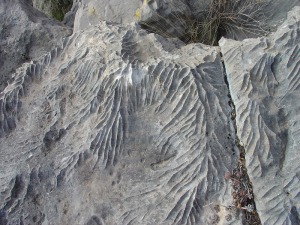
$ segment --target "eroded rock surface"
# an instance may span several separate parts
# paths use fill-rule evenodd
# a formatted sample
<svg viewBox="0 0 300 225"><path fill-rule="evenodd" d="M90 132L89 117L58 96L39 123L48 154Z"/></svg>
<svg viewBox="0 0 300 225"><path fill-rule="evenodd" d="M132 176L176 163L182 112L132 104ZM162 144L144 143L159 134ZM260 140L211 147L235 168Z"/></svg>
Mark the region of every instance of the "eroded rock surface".
<svg viewBox="0 0 300 225"><path fill-rule="evenodd" d="M300 176L300 157L299 153L300 137L300 119L299 115L300 109L299 97L300 93L300 7L296 7L289 15L287 20L277 31L267 38L249 39L240 42L224 39L220 42L228 78L231 93L236 109L237 133L246 151L246 162L249 176L253 184L257 209L263 224L294 224L300 224Z"/></svg>
<svg viewBox="0 0 300 225"><path fill-rule="evenodd" d="M240 159L239 150L236 145L236 140L240 140L246 151L246 166L253 186L256 205L262 224L286 224L299 225L300 180L299 153L299 98L300 20L300 8L296 8L291 12L287 21L274 33L267 37L237 41L224 39L220 42L221 48L195 44L185 45L181 41L163 38L154 34L149 34L134 25L121 25L116 23L131 23L136 15L146 18L156 16L146 8L170 14L166 1L144 1L145 11L138 7L140 1L84 1L76 0L70 15L65 17L65 22L71 24L76 10L75 33L70 37L63 39L71 30L49 19L22 0L0 2L0 15L3 20L1 38L0 109L0 224L139 224L157 224L161 225L186 224L247 224L240 212L233 205L231 183L223 177L226 171L230 173ZM291 0L281 6L288 7L298 2ZM235 112L230 106L232 100L235 106ZM54 43L59 46L50 51ZM26 58L22 59L24 51Z"/></svg>
<svg viewBox="0 0 300 225"><path fill-rule="evenodd" d="M81 0L73 0L72 2L72 6L70 10L70 11L67 12L64 17L63 23L71 27L75 26L74 25L74 22L77 11L81 3Z"/></svg>
<svg viewBox="0 0 300 225"><path fill-rule="evenodd" d="M0 3L0 49L0 92L3 90L12 74L22 63L27 62L35 58L43 55L50 51L57 43L60 38L70 35L72 31L71 28L63 26L62 24L48 18L30 5L28 1L24 0L1 0Z"/></svg>
<svg viewBox="0 0 300 225"><path fill-rule="evenodd" d="M126 0L122 1L116 0L84 0L86 1L77 2L78 8L74 24L74 30L76 31L88 29L92 26L96 25L104 21L116 23L127 24L131 23L135 21L134 15L136 10L140 4L140 0Z"/></svg>
<svg viewBox="0 0 300 225"><path fill-rule="evenodd" d="M239 156L235 143L234 130L230 116L231 109L228 104L227 89L223 75L223 69L217 48L206 47L200 44L184 46L180 41L170 41L144 31L137 31L135 27L103 24L74 35L64 40L60 47L54 50L42 59L23 66L14 76L14 81L5 89L0 98L1 166L0 164L1 219L11 224L152 224L242 224L239 215L233 213L225 207L231 205L230 184L224 180L224 173L231 170Z"/></svg>

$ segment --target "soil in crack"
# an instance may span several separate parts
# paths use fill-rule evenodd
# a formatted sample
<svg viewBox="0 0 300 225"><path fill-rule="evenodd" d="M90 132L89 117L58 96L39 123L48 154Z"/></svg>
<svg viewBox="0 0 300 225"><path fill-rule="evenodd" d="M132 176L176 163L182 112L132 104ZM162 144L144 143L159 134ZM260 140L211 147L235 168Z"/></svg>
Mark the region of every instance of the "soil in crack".
<svg viewBox="0 0 300 225"><path fill-rule="evenodd" d="M236 145L240 151L240 155L239 159L235 168L230 172L225 173L225 178L231 182L232 188L232 195L235 207L241 210L243 214L243 224L248 225L260 225L262 224L256 209L255 201L253 191L253 187L247 172L246 166L245 161L246 163L245 156L246 152L244 147L239 143L241 143L237 135L236 114L235 106L232 100L230 93L229 85L226 72L224 63L223 62L224 78L225 82L228 88L229 105L232 109L231 114L231 119L233 123L235 131L235 138Z"/></svg>

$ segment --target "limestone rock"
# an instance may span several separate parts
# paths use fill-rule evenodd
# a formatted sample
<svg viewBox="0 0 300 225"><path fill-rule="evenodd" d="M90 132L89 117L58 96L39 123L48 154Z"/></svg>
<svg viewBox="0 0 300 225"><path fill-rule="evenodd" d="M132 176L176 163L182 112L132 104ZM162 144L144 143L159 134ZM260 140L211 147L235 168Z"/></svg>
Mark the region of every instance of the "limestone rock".
<svg viewBox="0 0 300 225"><path fill-rule="evenodd" d="M81 3L81 0L73 0L71 9L65 14L64 18L63 23L71 27L75 26L74 25L75 17L78 9Z"/></svg>
<svg viewBox="0 0 300 225"><path fill-rule="evenodd" d="M14 75L14 79L0 95L1 174L0 181L0 215L2 223L15 224L161 224L241 224L240 216L225 208L232 203L229 183L224 180L224 173L231 170L240 155L235 145L235 135L230 115L231 109L228 104L227 89L223 75L223 70L218 48L195 44L186 46L180 41L171 41L153 34L148 34L133 27L101 23L100 25L75 34L63 41L60 47L53 50L42 59L23 65Z"/></svg>
<svg viewBox="0 0 300 225"><path fill-rule="evenodd" d="M139 12L137 16L139 20L144 21L156 21L168 18L169 17L173 14L173 15L178 14L191 15L191 10L187 2L183 0L155 0L153 1L145 0L139 8ZM204 1L199 1L202 2Z"/></svg>
<svg viewBox="0 0 300 225"><path fill-rule="evenodd" d="M151 32L159 34L166 37L176 37L181 38L185 32L187 25L187 21L182 18L187 18L191 16L193 9L192 11L186 1L180 0L157 0L151 1L145 0L137 9L135 13L135 17L136 21L140 23L143 27Z"/></svg>
<svg viewBox="0 0 300 225"><path fill-rule="evenodd" d="M143 20L160 19L157 12L167 16L179 13L188 14L194 12L191 8L196 1L177 1L181 6L170 10L169 0L138 1L76 0L70 12L65 16L64 23L72 26L76 12L73 36L61 39L71 33L71 29L37 11L26 0L0 1L0 35L0 162L0 224L121 224L197 225L210 224L246 224L241 211L232 206L232 185L224 177L225 172L232 171L241 157L235 141L240 140L246 151L246 166L253 185L257 210L263 225L299 225L300 168L298 147L300 143L299 111L300 39L300 8L295 8L276 32L267 37L237 41L224 39L220 42L221 48L196 44L187 45L176 39L166 39L158 35L148 33L132 23L136 16ZM289 0L281 5L279 0L273 0L272 7L282 6L283 10L300 3L295 0ZM284 17L284 13L279 13L275 21ZM231 107L231 100L235 105L235 113ZM198 7L202 7L204 1L199 1Z"/></svg>
<svg viewBox="0 0 300 225"><path fill-rule="evenodd" d="M77 12L74 24L74 30L76 31L88 29L91 26L97 25L103 21L118 23L127 24L131 23L135 21L134 15L136 10L140 4L140 0L126 0L122 1L118 0L87 0L76 3L79 5Z"/></svg>
<svg viewBox="0 0 300 225"><path fill-rule="evenodd" d="M246 163L249 175L253 184L257 209L263 225L300 224L300 179L300 157L299 153L300 137L300 115L300 105L299 101L300 89L300 7L297 7L289 13L287 21L281 25L277 31L268 37L249 39L239 42L226 39L221 40L220 44L223 55L231 93L236 109L237 133L246 151Z"/></svg>
<svg viewBox="0 0 300 225"><path fill-rule="evenodd" d="M48 18L34 8L24 0L2 0L0 3L0 49L0 92L3 90L15 69L23 63L31 60L32 59L47 53L49 51L56 45L58 39L71 34L71 29L62 25L62 24Z"/></svg>
<svg viewBox="0 0 300 225"><path fill-rule="evenodd" d="M300 1L298 0L284 0L286 1L278 0L267 0L268 3L261 18L257 18L265 23L267 27L273 31L276 31L279 25L281 25L287 18L287 13L291 10L296 6L300 6Z"/></svg>

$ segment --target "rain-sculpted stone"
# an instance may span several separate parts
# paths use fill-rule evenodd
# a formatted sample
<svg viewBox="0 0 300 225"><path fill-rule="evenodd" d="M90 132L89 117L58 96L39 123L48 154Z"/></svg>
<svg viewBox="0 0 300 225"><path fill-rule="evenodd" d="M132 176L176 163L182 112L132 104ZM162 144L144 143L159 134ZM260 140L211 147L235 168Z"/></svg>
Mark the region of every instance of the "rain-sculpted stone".
<svg viewBox="0 0 300 225"><path fill-rule="evenodd" d="M74 31L84 30L90 27L88 26L93 26L99 24L100 21L104 21L125 24L131 23L135 21L134 14L140 3L140 0L126 0L122 1L118 0L86 0L79 2L80 0L74 1L74 8L77 4L78 11L77 9L74 25Z"/></svg>
<svg viewBox="0 0 300 225"><path fill-rule="evenodd" d="M287 21L280 26L278 30L267 38L249 39L239 42L223 39L220 44L223 55L231 93L236 109L237 133L246 151L246 164L253 186L257 209L263 225L300 224L300 163L299 147L300 143L300 105L299 101L300 93L300 6L289 13Z"/></svg>
<svg viewBox="0 0 300 225"><path fill-rule="evenodd" d="M43 14L32 7L27 0L1 0L0 3L0 92L4 89L7 84L7 80L11 78L12 73L23 63L45 54L49 51L56 45L58 40L66 36L71 35L72 31L70 28L48 18Z"/></svg>
<svg viewBox="0 0 300 225"><path fill-rule="evenodd" d="M217 47L210 47L200 44L185 45L179 41L165 39L157 35L147 33L130 26L113 25L103 22L99 26L93 27L63 40L60 47L53 50L43 58L24 65L13 75L14 79L0 95L0 133L1 139L0 189L1 193L0 206L1 223L7 224L192 224L242 224L239 215L234 214L226 207L232 204L230 189L230 184L224 180L224 173L234 166L239 155L235 143L234 129L230 117L231 108L228 104L228 90L224 80L222 65Z"/></svg>
<svg viewBox="0 0 300 225"><path fill-rule="evenodd" d="M150 34L131 22L138 18L141 23L178 13L191 13L192 0L187 5L168 10L169 0L137 1L75 0L72 9L64 18L64 24L74 25L74 32L72 36L61 39L71 33L71 29L46 17L35 9L26 0L0 0L0 65L0 225L30 224L57 225L79 224L94 225L207 225L215 224L248 225L300 225L300 158L298 149L300 145L300 105L299 101L300 73L300 6L290 12L287 20L273 33L266 37L236 41L223 38L216 47L199 44L185 44L177 39L167 39L155 34ZM289 0L281 5L279 0L273 0L270 8L280 5L285 9L300 3L295 0ZM276 21L284 18L283 12L278 14ZM181 4L186 1L173 1Z"/></svg>

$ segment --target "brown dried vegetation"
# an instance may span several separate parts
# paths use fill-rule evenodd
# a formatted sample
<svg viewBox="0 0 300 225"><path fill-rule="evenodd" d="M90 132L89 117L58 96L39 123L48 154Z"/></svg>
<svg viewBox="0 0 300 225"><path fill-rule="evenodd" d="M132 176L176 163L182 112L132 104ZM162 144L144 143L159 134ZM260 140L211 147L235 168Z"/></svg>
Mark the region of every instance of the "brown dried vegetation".
<svg viewBox="0 0 300 225"><path fill-rule="evenodd" d="M141 22L142 27L150 31L172 39L175 37L180 39L186 43L202 43L210 45L217 45L220 38L225 35L235 39L239 37L247 37L255 35L260 35L266 33L258 19L259 17L263 15L262 8L267 3L257 0L210 0L209 9L192 9L198 13L191 15L181 15L177 13L171 13L169 17L174 19L164 18L158 13L156 13L162 22L161 23ZM172 5L171 3L170 7L179 7L176 5Z"/></svg>
<svg viewBox="0 0 300 225"><path fill-rule="evenodd" d="M239 209L243 210L245 217L245 223L249 225L260 225L261 223L258 215L256 211L252 186L246 171L244 163L244 157L242 156L236 168L234 168L232 172L227 172L223 175L225 179L230 181L231 182L232 190L232 194L234 206Z"/></svg>

